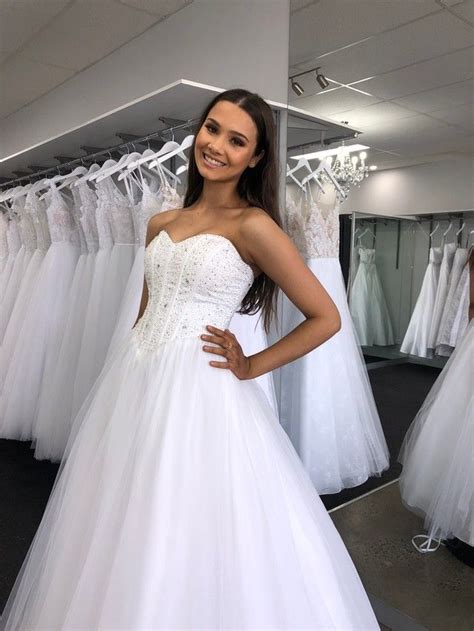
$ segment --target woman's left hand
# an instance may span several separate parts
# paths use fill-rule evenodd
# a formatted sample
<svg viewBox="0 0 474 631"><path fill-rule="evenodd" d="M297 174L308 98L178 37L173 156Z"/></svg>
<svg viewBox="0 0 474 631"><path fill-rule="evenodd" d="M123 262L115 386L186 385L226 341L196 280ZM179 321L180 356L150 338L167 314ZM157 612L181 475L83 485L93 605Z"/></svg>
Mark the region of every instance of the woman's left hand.
<svg viewBox="0 0 474 631"><path fill-rule="evenodd" d="M206 335L201 335L201 339L215 344L218 346L202 346L205 352L212 353L224 357L227 361L210 361L209 364L217 368L221 368L230 369L236 377L242 380L251 378L251 364L250 359L244 355L241 347L234 334L227 329L225 331L209 325L205 328L212 334Z"/></svg>

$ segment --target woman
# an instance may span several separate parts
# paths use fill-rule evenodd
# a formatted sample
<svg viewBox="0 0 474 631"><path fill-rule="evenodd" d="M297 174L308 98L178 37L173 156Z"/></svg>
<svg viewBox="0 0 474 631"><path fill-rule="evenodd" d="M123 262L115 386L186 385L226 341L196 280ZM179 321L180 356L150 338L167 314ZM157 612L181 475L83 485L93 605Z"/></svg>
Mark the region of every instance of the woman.
<svg viewBox="0 0 474 631"><path fill-rule="evenodd" d="M292 242L279 227L273 117L270 109L259 96L240 89L220 93L204 111L190 156L189 181L183 209L154 215L148 224L144 288L137 322L128 336L111 356L78 415L47 509L4 613L3 629L379 629L349 556L286 435L255 378L303 355L331 337L339 329L339 314L328 295L300 257ZM307 319L278 343L251 357L244 356L238 342L227 327L234 312L262 309L268 327L276 284L301 310Z"/></svg>

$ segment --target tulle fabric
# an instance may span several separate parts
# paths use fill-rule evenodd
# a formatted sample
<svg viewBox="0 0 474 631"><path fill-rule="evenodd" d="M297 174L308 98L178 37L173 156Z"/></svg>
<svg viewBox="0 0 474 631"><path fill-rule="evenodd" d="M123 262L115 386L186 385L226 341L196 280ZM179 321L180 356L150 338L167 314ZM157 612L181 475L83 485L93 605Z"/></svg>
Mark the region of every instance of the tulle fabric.
<svg viewBox="0 0 474 631"><path fill-rule="evenodd" d="M68 295L79 254L78 248L68 242L55 242L48 250L42 263L28 308L28 312L19 333L14 353L9 363L4 385L0 398L0 437L19 440L31 440L33 436L33 422L44 373L55 359L54 349L57 341L58 331L62 331Z"/></svg>
<svg viewBox="0 0 474 631"><path fill-rule="evenodd" d="M474 321L471 320L467 330L430 391L406 435L399 458L404 467L399 481L402 499L408 508L425 517L425 526L433 537L442 538L456 537L473 546L474 542L474 465L473 456L474 434L474 398L472 384L474 369Z"/></svg>
<svg viewBox="0 0 474 631"><path fill-rule="evenodd" d="M46 512L2 617L2 630L55 629L254 629L368 630L379 628L350 557L260 386L254 381L239 381L230 371L213 368L199 338L176 339L161 345L155 353L139 349L133 331L116 348L80 410Z"/></svg>
<svg viewBox="0 0 474 631"><path fill-rule="evenodd" d="M33 446L35 450L34 456L38 459L48 459L52 461L61 461L71 428L72 400L74 384L80 350L81 338L94 269L95 253L83 253L77 263L69 294L67 298L68 312L56 359L48 376L44 376L40 397L38 403Z"/></svg>
<svg viewBox="0 0 474 631"><path fill-rule="evenodd" d="M351 293L350 310L360 344L364 346L379 345L392 345L394 341L393 329L390 315L374 259L376 251L359 248L361 260L353 283Z"/></svg>
<svg viewBox="0 0 474 631"><path fill-rule="evenodd" d="M11 269L0 302L0 342L2 342L7 328L24 275L32 256L32 252L28 252L23 244L19 250L12 264Z"/></svg>
<svg viewBox="0 0 474 631"><path fill-rule="evenodd" d="M290 437L318 493L336 493L345 488L356 486L366 481L369 476L378 475L388 467L388 450L374 400L363 357L355 333L347 302L344 283L339 262L337 258L322 258L307 260L308 266L328 292L338 308L341 318L341 330L324 344L305 356L281 368L281 390L280 421ZM303 321L303 316L286 297L282 295L282 333L286 334Z"/></svg>

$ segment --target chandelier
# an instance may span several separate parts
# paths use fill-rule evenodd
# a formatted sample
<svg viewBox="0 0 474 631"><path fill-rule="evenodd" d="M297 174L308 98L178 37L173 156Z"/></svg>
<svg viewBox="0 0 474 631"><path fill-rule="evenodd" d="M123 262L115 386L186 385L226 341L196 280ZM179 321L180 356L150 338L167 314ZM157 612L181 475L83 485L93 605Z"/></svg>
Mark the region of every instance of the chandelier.
<svg viewBox="0 0 474 631"><path fill-rule="evenodd" d="M345 147L343 143L334 157L334 160L331 155L327 158L331 166L332 171L338 183L347 195L351 187L356 186L358 187L363 180L368 177L370 168L366 165L367 152L363 151L357 156L350 154L350 147Z"/></svg>

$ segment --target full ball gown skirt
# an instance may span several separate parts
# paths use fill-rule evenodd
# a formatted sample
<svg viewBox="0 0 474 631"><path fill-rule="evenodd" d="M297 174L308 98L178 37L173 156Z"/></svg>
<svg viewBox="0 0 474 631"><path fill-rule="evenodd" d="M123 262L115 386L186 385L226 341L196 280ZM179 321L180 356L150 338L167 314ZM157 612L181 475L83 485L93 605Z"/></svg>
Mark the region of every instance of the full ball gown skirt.
<svg viewBox="0 0 474 631"><path fill-rule="evenodd" d="M208 323L225 329L251 284L254 275L229 240L217 235L200 235L175 243L163 230L147 247L145 267L150 299L141 320L113 352L78 414L46 511L1 619L1 629L261 629L379 629L357 573L336 530L260 387L253 381L240 381L229 371L211 367L200 336Z"/></svg>
<svg viewBox="0 0 474 631"><path fill-rule="evenodd" d="M442 249L438 247L432 247L429 253L429 262L423 280L420 292L417 299L411 318L400 349L400 352L422 357L433 357L433 350L428 348L430 329L436 297L440 271L440 267L442 256Z"/></svg>
<svg viewBox="0 0 474 631"><path fill-rule="evenodd" d="M360 263L352 286L350 304L350 310L359 341L362 346L378 345L383 346L394 344L393 330L390 315L375 262L375 250L359 247Z"/></svg>
<svg viewBox="0 0 474 631"><path fill-rule="evenodd" d="M408 508L425 517L425 525L432 537L443 538L456 537L474 547L474 465L473 456L474 434L474 396L473 392L474 356L474 320L471 320L465 333L433 386L406 435L399 458L403 466L400 482L402 500Z"/></svg>

